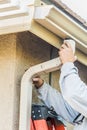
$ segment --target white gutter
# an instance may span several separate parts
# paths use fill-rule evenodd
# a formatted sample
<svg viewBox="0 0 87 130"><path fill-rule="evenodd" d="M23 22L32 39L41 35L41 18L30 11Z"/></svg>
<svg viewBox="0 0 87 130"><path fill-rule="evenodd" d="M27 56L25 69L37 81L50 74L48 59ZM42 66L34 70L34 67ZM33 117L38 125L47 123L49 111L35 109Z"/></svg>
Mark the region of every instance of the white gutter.
<svg viewBox="0 0 87 130"><path fill-rule="evenodd" d="M32 77L41 73L46 73L54 71L60 69L61 65L61 63L60 58L55 58L55 59L39 64L32 67L28 69L25 73L22 78L21 84L21 88L20 103L20 110L19 125L19 130L31 130L30 126L32 125L30 123L31 119L31 113L32 97ZM67 40L68 43L71 44L73 51L74 54L75 52L75 42L72 40Z"/></svg>
<svg viewBox="0 0 87 130"><path fill-rule="evenodd" d="M87 54L87 30L86 30L83 28L73 20L70 18L60 10L54 7L55 6L48 5L46 6L39 6L35 8L35 12L34 19L36 21L43 26L54 33L55 34L63 38L70 37L74 39L77 43L77 48L79 49L86 54Z"/></svg>

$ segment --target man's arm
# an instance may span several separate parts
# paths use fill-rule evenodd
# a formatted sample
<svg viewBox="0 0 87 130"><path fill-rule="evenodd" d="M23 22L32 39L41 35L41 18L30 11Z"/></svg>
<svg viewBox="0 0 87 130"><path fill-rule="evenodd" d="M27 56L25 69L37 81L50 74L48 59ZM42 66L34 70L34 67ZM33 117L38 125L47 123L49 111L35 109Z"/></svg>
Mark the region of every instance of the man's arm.
<svg viewBox="0 0 87 130"><path fill-rule="evenodd" d="M74 66L73 61L74 63L75 58L70 45L63 44L61 48L59 53L60 57L61 60L63 65L61 69L60 81L59 81L60 83L61 91L63 95L63 96L68 103L76 110L81 113L86 117L87 117L87 86L80 78L78 74L78 69Z"/></svg>
<svg viewBox="0 0 87 130"><path fill-rule="evenodd" d="M73 109L72 109L70 105L69 106L65 100L64 100L62 96L57 90L53 88L49 85L43 82L43 79L41 82L41 78L33 78L34 83L36 87L38 93L38 97L45 103L46 107L47 105L50 109L52 105L52 107L53 107L56 112L56 113L69 122L73 123L73 121L78 114L78 112L77 112ZM36 82L37 80L37 84ZM42 83L42 87L41 85Z"/></svg>

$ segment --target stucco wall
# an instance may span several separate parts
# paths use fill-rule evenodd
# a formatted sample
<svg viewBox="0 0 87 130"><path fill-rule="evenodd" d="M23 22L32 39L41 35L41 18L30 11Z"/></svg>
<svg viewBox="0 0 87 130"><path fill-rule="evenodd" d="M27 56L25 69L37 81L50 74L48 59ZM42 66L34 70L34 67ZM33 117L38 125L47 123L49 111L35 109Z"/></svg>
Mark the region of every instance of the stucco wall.
<svg viewBox="0 0 87 130"><path fill-rule="evenodd" d="M12 130L12 124L13 116L14 100L14 87L15 89L14 80L15 64L15 59L16 43L15 45L16 41L16 37L13 33L13 35L8 35L0 36L0 130Z"/></svg>
<svg viewBox="0 0 87 130"><path fill-rule="evenodd" d="M20 85L22 76L27 69L33 65L46 61L52 58L57 57L57 49L55 48L53 48L53 53L52 50L52 46L51 46L41 39L32 34L28 32L22 32L24 33L13 34L0 36L0 130L18 130L19 112L20 93ZM58 88L58 83L59 71L55 72L53 72L50 77L51 79L51 85L55 87L56 88ZM76 65L78 66L80 74L83 80L87 82L87 80L86 71L87 67L86 67L82 65L77 62ZM45 80L45 81L49 82L49 74L45 74L47 75L42 75L42 76ZM35 91L33 91L33 102L37 102L39 100L37 100ZM52 55L50 55L50 52L52 52ZM71 126L70 125L70 130L71 130Z"/></svg>

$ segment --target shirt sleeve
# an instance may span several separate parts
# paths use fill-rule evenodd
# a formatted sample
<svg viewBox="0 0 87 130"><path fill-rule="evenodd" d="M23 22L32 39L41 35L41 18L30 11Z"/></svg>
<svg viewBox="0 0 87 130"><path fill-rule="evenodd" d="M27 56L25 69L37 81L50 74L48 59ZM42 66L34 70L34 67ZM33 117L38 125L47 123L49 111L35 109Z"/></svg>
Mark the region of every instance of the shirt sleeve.
<svg viewBox="0 0 87 130"><path fill-rule="evenodd" d="M60 79L59 81L62 94L64 98L75 110L79 112L86 117L87 117L87 86L80 78L78 74L78 70L74 65L73 63L69 62L70 63L66 63L62 66L61 71Z"/></svg>
<svg viewBox="0 0 87 130"><path fill-rule="evenodd" d="M47 106L50 108L51 107L53 107L57 114L65 120L71 123L73 123L73 121L78 114L78 112L71 108L71 106L67 104L67 103L63 98L60 92L59 92L55 89L53 88L49 85L45 83L44 83L41 88L37 89L39 99L41 99L45 104Z"/></svg>

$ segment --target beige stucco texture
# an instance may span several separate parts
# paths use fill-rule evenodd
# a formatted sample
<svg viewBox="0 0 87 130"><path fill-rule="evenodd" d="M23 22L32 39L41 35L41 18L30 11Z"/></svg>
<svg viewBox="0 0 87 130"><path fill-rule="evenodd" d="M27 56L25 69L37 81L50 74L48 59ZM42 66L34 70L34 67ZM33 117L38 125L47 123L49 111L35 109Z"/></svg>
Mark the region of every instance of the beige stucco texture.
<svg viewBox="0 0 87 130"><path fill-rule="evenodd" d="M13 34L0 36L0 130L18 130L18 124L19 118L18 120L19 114L19 110L20 92L20 85L22 76L28 68L32 66L33 65L49 60L50 45L45 43L44 41L32 34L28 32L24 32L24 33ZM47 78L49 76L46 76L46 80Z"/></svg>

